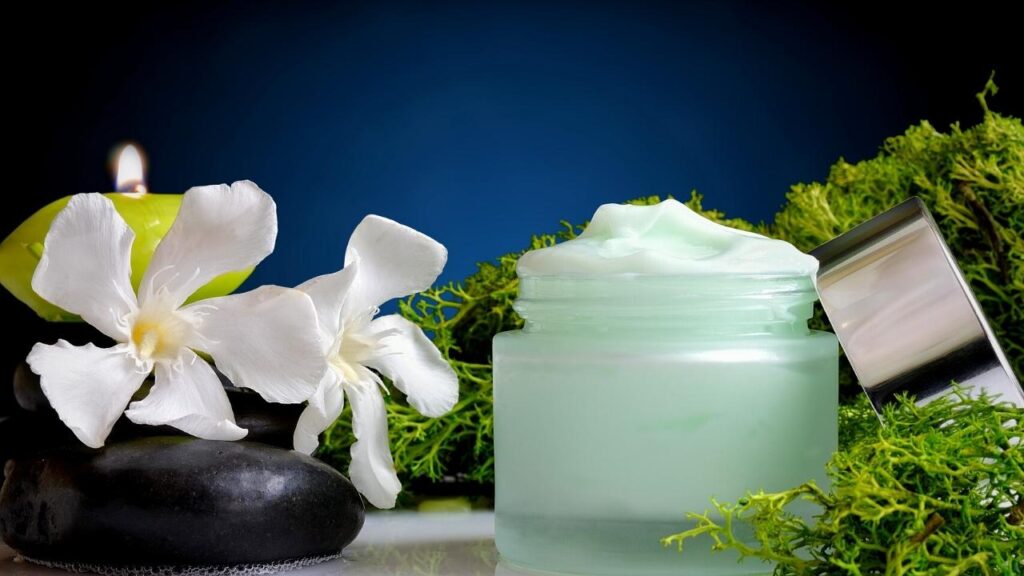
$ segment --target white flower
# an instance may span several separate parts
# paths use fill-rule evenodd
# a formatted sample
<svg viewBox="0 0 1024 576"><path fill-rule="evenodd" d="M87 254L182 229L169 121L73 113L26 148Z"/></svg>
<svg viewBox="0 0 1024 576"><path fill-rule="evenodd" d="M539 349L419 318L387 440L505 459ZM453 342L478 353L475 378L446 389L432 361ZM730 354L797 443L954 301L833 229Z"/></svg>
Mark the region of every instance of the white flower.
<svg viewBox="0 0 1024 576"><path fill-rule="evenodd" d="M458 399L458 378L438 350L418 327L396 314L373 319L383 302L428 289L443 269L448 254L443 246L425 235L391 220L371 214L359 224L350 237L343 270L312 279L298 287L311 296L317 309L320 329L330 345L325 359L329 369L300 417L294 437L295 449L310 454L318 445L317 436L339 417L346 395L351 403L353 432L357 440L351 447L350 477L354 485L371 503L380 508L392 508L401 489L388 444L387 415L382 392L387 392L377 372L387 377L406 394L409 403L425 416L437 417L449 411Z"/></svg>
<svg viewBox="0 0 1024 576"><path fill-rule="evenodd" d="M99 448L145 378L155 369L155 384L145 399L133 403L126 414L134 423L155 425L166 424L201 438L236 441L248 433L236 425L227 396L214 370L192 350L207 352L234 384L254 389L270 402L297 403L309 398L323 374L321 341L311 332L316 323L315 310L309 297L299 291L278 287L263 287L250 292L183 305L192 293L220 274L253 266L272 252L277 230L275 202L251 181L232 184L189 189L172 226L158 246L143 277L137 298L130 283L130 253L135 236L107 198L99 194L76 194L54 220L45 241L43 254L32 279L32 287L41 297L79 316L119 344L105 349L89 345L77 347L61 340L54 345L36 344L27 359L33 371L41 376L42 389L63 422L88 446Z"/></svg>

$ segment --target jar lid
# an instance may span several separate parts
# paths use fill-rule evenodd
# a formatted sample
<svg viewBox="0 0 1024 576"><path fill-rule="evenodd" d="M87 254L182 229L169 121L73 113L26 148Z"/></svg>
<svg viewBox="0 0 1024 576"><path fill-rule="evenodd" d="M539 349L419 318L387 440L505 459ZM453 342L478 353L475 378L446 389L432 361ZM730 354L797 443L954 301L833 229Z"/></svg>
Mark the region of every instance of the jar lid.
<svg viewBox="0 0 1024 576"><path fill-rule="evenodd" d="M820 262L816 285L823 308L861 384L877 411L900 392L910 393L923 403L952 390L954 382L973 394L983 391L1024 408L1024 392L926 205L915 196L811 251Z"/></svg>

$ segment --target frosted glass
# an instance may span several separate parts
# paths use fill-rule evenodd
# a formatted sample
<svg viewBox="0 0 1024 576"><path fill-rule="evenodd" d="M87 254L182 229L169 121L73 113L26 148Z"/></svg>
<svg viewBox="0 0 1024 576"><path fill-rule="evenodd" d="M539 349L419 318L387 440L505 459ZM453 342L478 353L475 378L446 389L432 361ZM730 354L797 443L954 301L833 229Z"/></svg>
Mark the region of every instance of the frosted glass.
<svg viewBox="0 0 1024 576"><path fill-rule="evenodd" d="M505 562L557 572L599 575L697 574L701 575L767 573L772 567L751 560L739 565L733 553L710 554L710 541L692 541L683 553L659 545L660 538L686 528L685 512L708 510L710 496L732 502L749 491L785 489L813 478L824 486L823 466L837 445L837 341L832 334L807 331L804 318L759 333L723 331L643 330L643 319L630 320L640 329L603 328L566 321L555 330L528 325L527 330L499 334L494 341L495 448L496 456L496 545ZM717 317L710 315L702 323L714 326Z"/></svg>

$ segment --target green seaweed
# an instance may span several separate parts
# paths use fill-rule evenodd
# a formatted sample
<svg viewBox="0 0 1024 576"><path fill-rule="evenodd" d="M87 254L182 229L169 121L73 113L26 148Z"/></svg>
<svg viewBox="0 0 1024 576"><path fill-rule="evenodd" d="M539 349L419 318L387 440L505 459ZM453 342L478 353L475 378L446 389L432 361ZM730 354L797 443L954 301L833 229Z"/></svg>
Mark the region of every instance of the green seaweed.
<svg viewBox="0 0 1024 576"><path fill-rule="evenodd" d="M828 491L811 482L778 493L754 492L734 504L712 501L715 510L688 514L693 527L664 539L664 545L692 545L689 540L709 538L715 551L734 550L744 559L757 559L775 564L775 576L827 576L1024 575L1024 448L1019 444L1024 432L1024 410L986 397L973 398L960 391L921 407L905 396L884 409L885 426L876 426L833 456L826 469L832 486ZM811 521L792 509L810 501L819 512ZM753 532L754 538L737 536L741 532Z"/></svg>

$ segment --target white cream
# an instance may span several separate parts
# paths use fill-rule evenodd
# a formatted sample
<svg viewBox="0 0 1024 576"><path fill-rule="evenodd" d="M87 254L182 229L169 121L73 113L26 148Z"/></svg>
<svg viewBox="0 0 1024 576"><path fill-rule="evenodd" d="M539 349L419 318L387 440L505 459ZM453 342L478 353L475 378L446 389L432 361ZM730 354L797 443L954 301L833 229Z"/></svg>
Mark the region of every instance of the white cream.
<svg viewBox="0 0 1024 576"><path fill-rule="evenodd" d="M787 242L717 224L703 217L676 200L670 199L653 206L610 204L600 206L585 231L576 238L551 247L529 252L519 259L517 271L520 276L600 275L614 274L661 275L786 275L815 276L819 262L813 257L803 253Z"/></svg>

